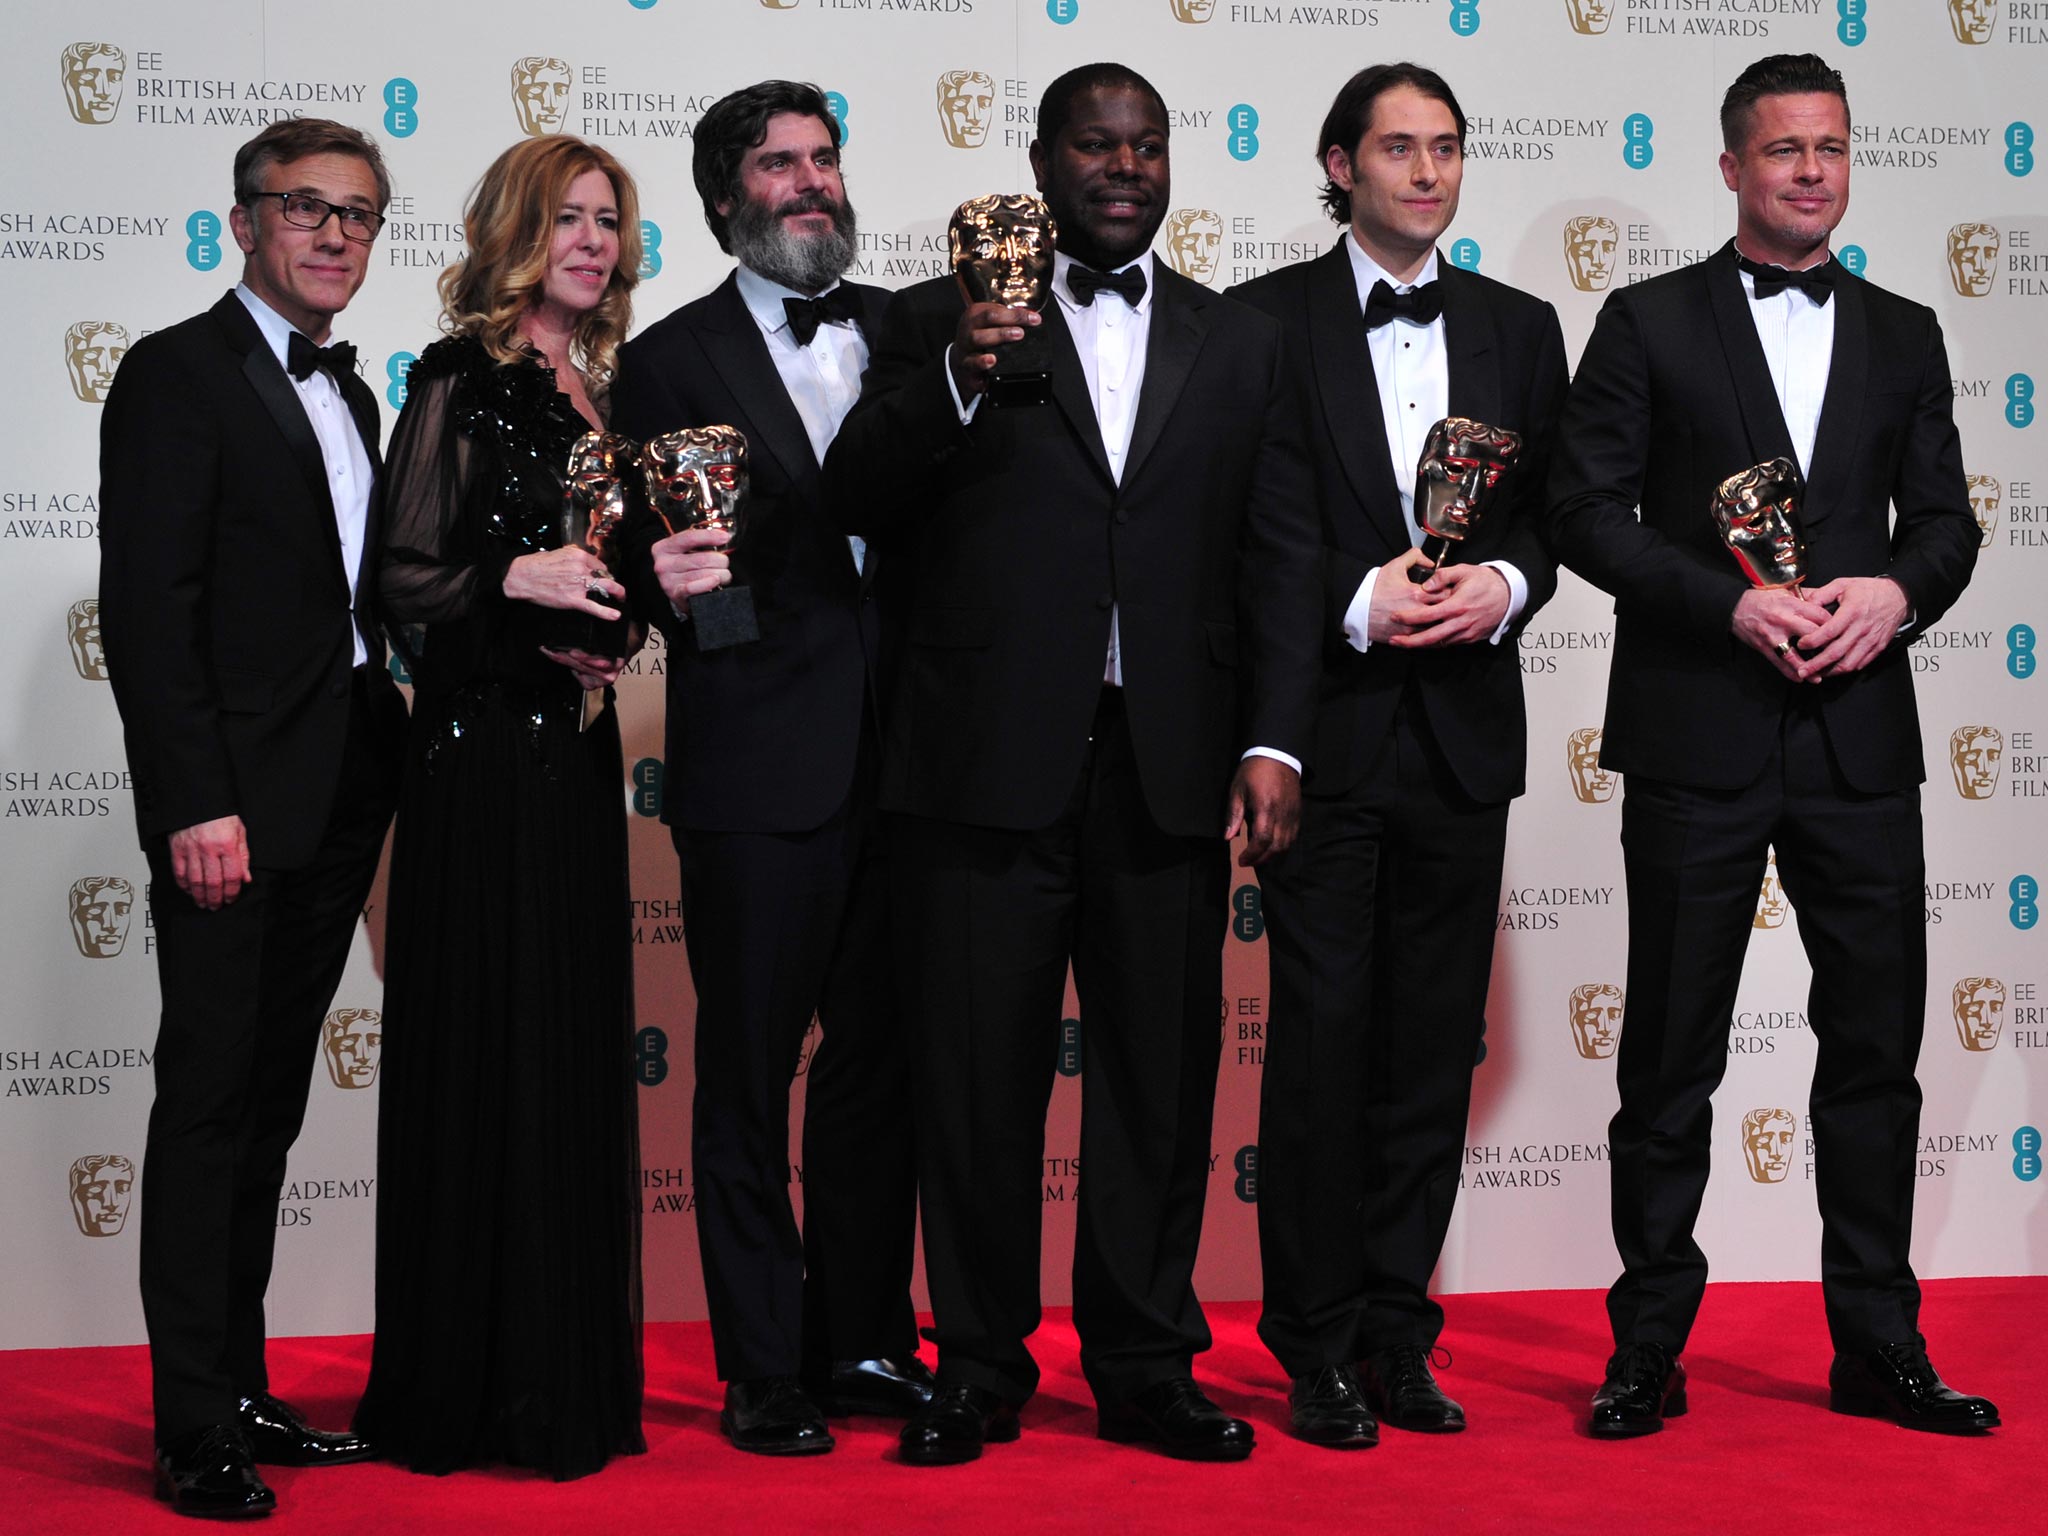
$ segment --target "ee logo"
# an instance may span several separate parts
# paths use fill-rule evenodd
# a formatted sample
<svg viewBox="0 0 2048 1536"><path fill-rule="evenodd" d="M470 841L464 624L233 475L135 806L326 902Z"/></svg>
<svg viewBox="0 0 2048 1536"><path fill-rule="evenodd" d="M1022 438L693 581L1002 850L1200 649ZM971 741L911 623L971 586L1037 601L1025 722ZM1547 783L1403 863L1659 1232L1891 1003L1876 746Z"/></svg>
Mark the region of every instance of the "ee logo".
<svg viewBox="0 0 2048 1536"><path fill-rule="evenodd" d="M1257 886L1247 884L1236 889L1231 896L1232 915L1230 921L1231 932L1238 940L1249 943L1257 941L1263 934L1265 922L1262 907L1262 893Z"/></svg>
<svg viewBox="0 0 2048 1536"><path fill-rule="evenodd" d="M1231 156L1240 161L1249 161L1257 155L1260 146L1256 131L1260 120L1257 110L1248 104L1241 103L1232 107L1226 115L1226 125L1228 130L1227 149Z"/></svg>
<svg viewBox="0 0 2048 1536"><path fill-rule="evenodd" d="M1479 0L1452 0L1449 16L1449 24L1452 31L1462 38L1474 35L1480 27Z"/></svg>
<svg viewBox="0 0 2048 1536"><path fill-rule="evenodd" d="M661 758L643 758L635 763L629 776L632 786L631 804L635 813L646 818L657 818L662 811L665 776L665 767Z"/></svg>
<svg viewBox="0 0 2048 1536"><path fill-rule="evenodd" d="M390 652L388 668L394 681L402 685L410 686L413 680L403 657L395 647Z"/></svg>
<svg viewBox="0 0 2048 1536"><path fill-rule="evenodd" d="M2008 893L2012 899L2008 918L2016 929L2026 930L2033 928L2039 921L2039 882L2031 875L2018 875L2009 882Z"/></svg>
<svg viewBox="0 0 2048 1536"><path fill-rule="evenodd" d="M643 246L643 252L638 271L639 279L646 280L658 275L662 271L663 261L660 251L662 232L659 225L651 221L643 220L640 227Z"/></svg>
<svg viewBox="0 0 2048 1536"><path fill-rule="evenodd" d="M1864 276L1868 262L1867 254L1861 246L1851 244L1842 247L1838 253L1838 259L1845 270L1858 277Z"/></svg>
<svg viewBox="0 0 2048 1536"><path fill-rule="evenodd" d="M386 400L395 409L402 409L406 402L407 394L407 377L410 367L417 359L417 355L407 351L400 351L391 355L387 361L387 377Z"/></svg>
<svg viewBox="0 0 2048 1536"><path fill-rule="evenodd" d="M638 1031L635 1037L634 1079L643 1087L658 1087L665 1079L669 1070L667 1059L668 1037L662 1029L651 1025Z"/></svg>
<svg viewBox="0 0 2048 1536"><path fill-rule="evenodd" d="M1081 1021L1077 1018L1064 1018L1061 1022L1056 1062L1059 1075L1071 1077L1080 1075L1082 1068Z"/></svg>
<svg viewBox="0 0 2048 1536"><path fill-rule="evenodd" d="M2033 674L2037 666L2036 647L2036 633L2029 624L2021 623L2012 626L2007 632L2008 654L2006 665L2009 674L2017 680L2025 680Z"/></svg>
<svg viewBox="0 0 2048 1536"><path fill-rule="evenodd" d="M2005 417L2014 428L2024 428L2030 425L2035 416L2034 395L2034 382L2029 374L2017 372L2007 378L2005 388L2006 400Z"/></svg>
<svg viewBox="0 0 2048 1536"><path fill-rule="evenodd" d="M2032 149L2035 136L2030 124L2016 120L2005 129L2004 140L2007 150L2004 162L2006 170L2015 177L2024 177L2032 171L2034 160Z"/></svg>
<svg viewBox="0 0 2048 1536"><path fill-rule="evenodd" d="M1868 36L1868 26L1865 18L1868 7L1868 0L1837 0L1838 23L1837 36L1844 45L1852 47L1860 45Z"/></svg>
<svg viewBox="0 0 2048 1536"><path fill-rule="evenodd" d="M1079 15L1079 0L1046 0L1046 12L1049 18L1054 24L1063 26L1072 23Z"/></svg>
<svg viewBox="0 0 2048 1536"><path fill-rule="evenodd" d="M417 113L418 91L415 83L404 77L394 77L386 82L383 91L383 99L386 105L383 121L384 130L393 137L402 138L411 136L419 126Z"/></svg>
<svg viewBox="0 0 2048 1536"><path fill-rule="evenodd" d="M189 216L185 225L188 242L185 253L188 264L196 270L209 271L220 265L223 255L220 239L222 228L220 218L210 211L200 209Z"/></svg>
<svg viewBox="0 0 2048 1536"><path fill-rule="evenodd" d="M1630 168L1639 170L1647 168L1654 158L1654 149L1651 142L1654 131L1653 121L1647 114L1635 113L1628 116L1623 123L1624 144L1622 150L1624 161Z"/></svg>
<svg viewBox="0 0 2048 1536"><path fill-rule="evenodd" d="M2015 1153L2012 1164L2014 1175L2023 1182L2031 1182L2040 1177L2043 1168L2041 1132L2036 1128L2029 1125L2018 1128L2011 1137Z"/></svg>
<svg viewBox="0 0 2048 1536"><path fill-rule="evenodd" d="M1257 1186L1259 1149L1255 1143L1240 1147L1234 1157L1234 1166L1237 1172L1234 1188L1237 1198L1246 1203L1256 1203L1258 1198Z"/></svg>
<svg viewBox="0 0 2048 1536"><path fill-rule="evenodd" d="M826 105L840 131L840 140L842 147L850 140L850 130L848 120L850 114L849 103L843 94L836 91L825 92Z"/></svg>
<svg viewBox="0 0 2048 1536"><path fill-rule="evenodd" d="M1450 249L1449 258L1452 264L1464 270L1475 271L1479 270L1482 254L1481 248L1476 241L1468 237L1454 241Z"/></svg>

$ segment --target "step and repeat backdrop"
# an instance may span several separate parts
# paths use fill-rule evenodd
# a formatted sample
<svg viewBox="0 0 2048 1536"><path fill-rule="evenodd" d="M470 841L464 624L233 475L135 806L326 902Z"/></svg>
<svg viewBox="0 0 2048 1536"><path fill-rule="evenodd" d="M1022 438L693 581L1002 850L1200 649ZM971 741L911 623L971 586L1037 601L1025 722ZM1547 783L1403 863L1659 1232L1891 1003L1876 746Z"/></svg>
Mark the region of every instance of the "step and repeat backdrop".
<svg viewBox="0 0 2048 1536"><path fill-rule="evenodd" d="M397 186L369 280L338 325L395 421L410 360L436 335L435 277L462 253L465 192L516 135L568 132L603 140L637 176L646 220L641 325L710 289L728 268L703 226L689 171L693 125L720 94L768 74L819 81L846 131L846 178L861 219L859 276L893 287L943 271L946 216L967 195L1027 188L1035 102L1070 65L1115 57L1151 77L1171 107L1175 205L1157 249L1181 273L1217 288L1323 252L1337 233L1317 208L1316 129L1339 83L1365 63L1411 57L1446 74L1472 122L1462 204L1445 256L1551 299L1575 357L1607 293L1710 252L1733 230L1733 204L1716 171L1720 92L1763 53L1817 50L1846 73L1855 121L1853 204L1836 237L1845 264L1941 313L1982 550L1975 584L1914 648L1926 757L1928 995L1916 1261L1925 1275L2038 1272L2048 1260L2040 1129L2048 1124L2048 943L2037 923L2048 835L2048 681L2037 677L2036 635L2048 617L2048 426L2036 423L2035 380L2048 375L2048 171L2036 171L2048 0L793 0L361 1L349 6L84 0L29 9L10 25L0 96L13 147L0 178L0 264L17 359L0 385L0 838L0 1286L0 1347L139 1341L136 1234L157 1005L149 883L98 633L96 515L99 406L129 344L211 304L240 271L226 222L235 147L280 115L332 115L378 136ZM1530 792L1513 817L1491 1004L1459 1207L1438 1281L1445 1291L1600 1285L1612 1278L1604 1139L1627 1012L1619 782L1598 761L1612 617L1605 597L1570 577L1521 640L1531 719ZM1798 923L1773 873L1763 881L1715 1116L1716 1169L1701 1232L1719 1278L1810 1278L1819 1266L1806 1095L1814 1054ZM629 772L618 793L632 828L648 1316L702 1317L688 1142L693 1008L672 852L659 822L664 654L657 639L619 688ZM271 1327L287 1334L370 1328L383 910L379 887L325 1029L311 1107L280 1204ZM1260 893L1248 875L1232 894L1218 1024L1224 1043L1200 1288L1209 1299L1256 1296L1257 1105L1269 998ZM1078 1188L1078 1082L1060 1079L1044 1151L1045 1297L1064 1302ZM1070 1003L1061 1071L1078 1070L1080 1020Z"/></svg>

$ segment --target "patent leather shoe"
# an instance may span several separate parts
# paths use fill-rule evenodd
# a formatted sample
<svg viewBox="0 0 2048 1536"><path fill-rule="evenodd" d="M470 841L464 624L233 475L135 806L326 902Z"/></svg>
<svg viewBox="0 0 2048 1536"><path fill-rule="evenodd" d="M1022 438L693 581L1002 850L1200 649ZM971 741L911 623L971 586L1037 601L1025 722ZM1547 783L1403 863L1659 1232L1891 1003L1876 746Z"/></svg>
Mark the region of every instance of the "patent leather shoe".
<svg viewBox="0 0 2048 1536"><path fill-rule="evenodd" d="M1417 1343L1403 1343L1375 1353L1362 1363L1359 1374L1367 1400L1383 1423L1411 1432L1444 1433L1462 1431L1466 1426L1464 1409L1441 1390L1431 1371L1432 1347ZM1450 1357L1446 1350L1442 1363L1448 1367Z"/></svg>
<svg viewBox="0 0 2048 1536"><path fill-rule="evenodd" d="M813 1400L827 1416L866 1414L907 1418L929 1403L937 1391L936 1377L915 1354L898 1361L884 1358L833 1362L824 1377L806 1377L804 1386Z"/></svg>
<svg viewBox="0 0 2048 1536"><path fill-rule="evenodd" d="M1860 1353L1836 1354L1829 1373L1830 1405L1835 1412L1888 1419L1904 1427L1947 1433L1969 1433L1993 1429L2001 1423L1997 1408L1984 1398L1956 1392L1942 1381L1928 1360L1924 1340L1918 1338Z"/></svg>
<svg viewBox="0 0 2048 1536"><path fill-rule="evenodd" d="M1670 1349L1658 1344L1631 1344L1620 1347L1607 1363L1605 1379L1594 1396L1589 1429L1593 1436L1603 1438L1629 1438L1661 1431L1667 1418L1681 1417L1687 1411L1686 1372Z"/></svg>
<svg viewBox="0 0 2048 1536"><path fill-rule="evenodd" d="M762 1455L814 1455L832 1450L835 1442L820 1411L793 1376L779 1376L727 1383L719 1427L736 1449Z"/></svg>
<svg viewBox="0 0 2048 1536"><path fill-rule="evenodd" d="M1378 1444L1379 1427L1367 1402L1356 1371L1348 1365L1329 1365L1294 1379L1288 1398L1292 1433L1308 1443L1333 1449L1364 1449Z"/></svg>
<svg viewBox="0 0 2048 1536"><path fill-rule="evenodd" d="M1255 1443L1252 1425L1222 1413L1191 1378L1175 1378L1155 1383L1119 1403L1098 1403L1098 1437L1117 1443L1150 1443L1176 1459L1204 1461L1237 1461L1248 1457Z"/></svg>
<svg viewBox="0 0 2048 1536"><path fill-rule="evenodd" d="M914 1414L899 1436L903 1461L916 1465L951 1465L975 1460L981 1455L985 1444L1013 1442L1021 1433L1016 1407L993 1391L968 1383L941 1384L930 1402Z"/></svg>
<svg viewBox="0 0 2048 1536"><path fill-rule="evenodd" d="M156 1495L179 1514L203 1518L238 1519L266 1516L275 1509L275 1497L256 1470L247 1441L236 1425L210 1425L174 1437L155 1449Z"/></svg>
<svg viewBox="0 0 2048 1536"><path fill-rule="evenodd" d="M299 1467L347 1464L372 1459L377 1454L369 1440L351 1432L325 1432L310 1427L297 1409L266 1392L240 1401L236 1420L247 1442L252 1459L259 1464Z"/></svg>

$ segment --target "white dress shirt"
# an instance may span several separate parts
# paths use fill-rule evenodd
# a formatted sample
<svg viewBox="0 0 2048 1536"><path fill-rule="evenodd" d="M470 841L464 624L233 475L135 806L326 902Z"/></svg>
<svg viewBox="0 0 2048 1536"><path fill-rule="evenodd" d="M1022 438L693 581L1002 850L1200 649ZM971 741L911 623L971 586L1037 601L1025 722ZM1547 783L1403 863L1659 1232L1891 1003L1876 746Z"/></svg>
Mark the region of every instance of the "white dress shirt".
<svg viewBox="0 0 2048 1536"><path fill-rule="evenodd" d="M789 324L784 300L808 297L740 265L737 270L738 293L763 334L775 368L803 424L819 464L858 396L861 376L870 355L867 340L853 321L822 322L809 344L799 344ZM856 569L864 569L865 541L855 535L848 539ZM836 281L823 292L838 288Z"/></svg>
<svg viewBox="0 0 2048 1536"><path fill-rule="evenodd" d="M374 478L370 460L350 409L334 378L317 368L304 380L291 379L288 365L289 339L296 328L242 283L233 290L250 313L299 396L320 448L336 519L345 574L354 610L366 535L368 505ZM364 666L369 658L360 625L351 623L354 666Z"/></svg>
<svg viewBox="0 0 2048 1536"><path fill-rule="evenodd" d="M1448 345L1442 315L1425 325L1397 317L1366 332L1366 341L1380 398L1383 427L1395 473L1397 492L1411 547L1420 547L1424 534L1415 520L1413 504L1413 467L1418 463L1430 429L1449 414ZM1347 231L1343 239L1352 264L1362 314L1375 283L1383 281L1398 294L1438 279L1439 259L1434 250L1412 283L1397 280L1361 249ZM1358 652L1369 650L1368 617L1379 572L1377 567L1368 572L1348 606L1342 621L1347 640ZM1528 582L1510 561L1491 560L1482 563L1500 572L1511 591L1507 612L1489 639L1496 645L1528 603Z"/></svg>
<svg viewBox="0 0 2048 1536"><path fill-rule="evenodd" d="M1755 294L1755 279L1745 271L1740 277L1802 475L1810 474L1812 454L1830 372L1835 323L1836 302L1817 304L1804 291L1790 286L1761 300Z"/></svg>

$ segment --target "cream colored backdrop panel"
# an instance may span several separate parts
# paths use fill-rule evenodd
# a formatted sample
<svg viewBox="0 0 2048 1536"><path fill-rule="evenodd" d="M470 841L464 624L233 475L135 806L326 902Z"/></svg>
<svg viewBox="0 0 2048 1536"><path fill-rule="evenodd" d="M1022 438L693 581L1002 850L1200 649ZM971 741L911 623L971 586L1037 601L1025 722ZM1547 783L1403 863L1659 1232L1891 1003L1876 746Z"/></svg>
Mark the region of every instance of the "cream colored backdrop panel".
<svg viewBox="0 0 2048 1536"><path fill-rule="evenodd" d="M690 130L710 100L769 73L818 80L843 114L849 187L862 215L862 276L891 287L940 271L944 217L965 195L1027 186L1032 114L1044 84L1071 64L1117 57L1149 75L1173 109L1176 210L1160 253L1216 287L1319 253L1335 235L1316 207L1315 131L1338 84L1364 63L1413 57L1449 77L1473 122L1463 208L1445 253L1554 301L1575 357L1607 291L1711 251L1732 229L1732 204L1715 171L1717 98L1740 67L1766 52L1818 50L1846 72L1856 116L1855 202L1837 237L1845 260L1941 313L1985 545L1972 589L1914 650L1927 754L1929 1001L1916 1261L1924 1275L2035 1272L2048 1254L2039 1166L2048 1037L2037 884L2047 872L2048 715L2033 658L2048 562L2048 460L2031 395L2048 362L2048 216L2032 147L2048 28L2042 0L1391 0L1322 5L1211 0L636 0L362 3L345 13L286 3L89 1L16 17L0 74L14 150L0 179L0 242L17 363L1 384L0 817L6 873L0 887L1 1346L136 1341L135 1232L157 1005L145 867L94 624L98 400L127 343L210 305L239 271L224 229L233 149L277 113L331 114L378 134L399 194L367 284L340 324L394 420L406 361L434 336L434 276L461 251L460 204L486 162L526 127L602 138L639 178L652 255L638 305L643 324L709 289L728 267L705 231L689 176ZM1605 1284L1613 1273L1603 1150L1626 954L1617 786L1596 767L1611 618L1608 600L1570 577L1522 639L1532 727L1531 791L1513 817L1493 992L1461 1202L1439 1280L1446 1291ZM1813 1057L1796 916L1768 884L1739 996L1702 1235L1721 1278L1812 1277L1819 1247L1804 1103ZM654 647L623 686L638 967L649 1316L701 1317L688 1148L692 1012L672 853L659 823L663 651ZM281 1206L271 1327L296 1334L369 1328L382 888L366 914ZM1256 1296L1257 1109L1268 992L1257 887L1243 876L1230 913L1204 1295ZM1046 1145L1046 1300L1066 1300L1076 1192L1078 1083L1061 1077Z"/></svg>

